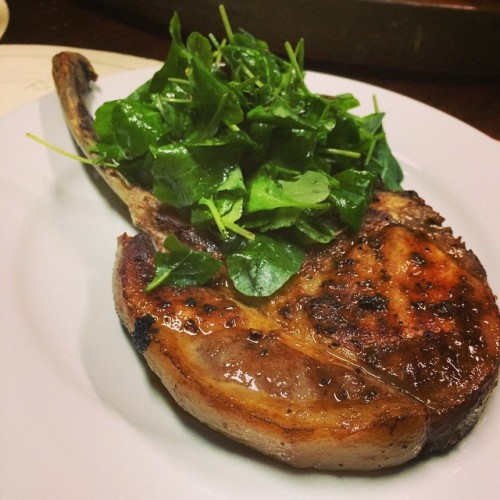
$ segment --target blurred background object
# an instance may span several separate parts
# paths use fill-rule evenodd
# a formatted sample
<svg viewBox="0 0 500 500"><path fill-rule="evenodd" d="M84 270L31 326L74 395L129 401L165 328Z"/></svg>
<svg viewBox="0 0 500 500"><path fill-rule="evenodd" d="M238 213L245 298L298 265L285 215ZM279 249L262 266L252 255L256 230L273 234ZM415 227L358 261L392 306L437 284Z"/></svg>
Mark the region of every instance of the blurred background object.
<svg viewBox="0 0 500 500"><path fill-rule="evenodd" d="M270 42L272 49L282 52L285 40L293 44L302 36L306 39L306 68L357 80L382 87L416 99L457 118L498 140L500 136L500 0L272 0L225 0L233 28L242 27ZM26 50L35 55L55 52L59 46L73 47L124 54L162 61L166 57L170 43L168 24L174 10L178 9L185 32L194 28L205 34L211 31L222 34L217 2L209 0L9 0L10 18L8 28L0 42L0 93L3 89L1 79L29 72ZM45 76L50 86L50 58L37 66L47 65ZM15 72L2 70L6 68L15 67ZM11 98L5 94L5 101L12 102Z"/></svg>
<svg viewBox="0 0 500 500"><path fill-rule="evenodd" d="M2 37L6 30L9 22L9 11L8 6L5 0L0 0L0 38Z"/></svg>
<svg viewBox="0 0 500 500"><path fill-rule="evenodd" d="M267 41L275 52L283 51L284 40L294 45L300 38L306 38L306 53L308 57L320 61L398 69L477 75L500 75L500 0L272 0L254 0L250 1L226 0L224 4L233 28L243 27L254 35ZM150 20L167 24L174 10L179 12L184 28L188 31L212 32L217 35L223 35L218 8L221 0L100 0L104 3L123 9Z"/></svg>

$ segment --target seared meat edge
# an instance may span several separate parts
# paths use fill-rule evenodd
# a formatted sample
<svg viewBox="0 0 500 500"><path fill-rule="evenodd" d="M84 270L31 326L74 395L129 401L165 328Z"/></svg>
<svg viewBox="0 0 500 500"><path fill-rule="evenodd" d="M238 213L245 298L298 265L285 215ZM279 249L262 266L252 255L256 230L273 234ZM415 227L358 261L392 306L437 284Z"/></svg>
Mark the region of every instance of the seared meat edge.
<svg viewBox="0 0 500 500"><path fill-rule="evenodd" d="M343 235L332 245L310 253L301 272L287 287L269 300L246 301L225 283L223 274L209 287L177 289L166 287L145 295L144 286L151 274L152 248L160 248L166 234L174 234L195 248L218 252L208 236L197 234L187 223L145 191L130 184L115 170L96 167L107 183L128 206L135 225L148 236L120 237L114 281L116 308L135 345L181 406L208 425L271 456L300 467L367 469L398 465L423 453L445 449L457 442L475 423L498 375L500 324L498 308L479 260L442 223L442 219L414 193L378 193L360 235ZM96 138L84 98L96 76L89 62L80 54L62 53L54 57L54 78L67 121L77 143L89 157Z"/></svg>

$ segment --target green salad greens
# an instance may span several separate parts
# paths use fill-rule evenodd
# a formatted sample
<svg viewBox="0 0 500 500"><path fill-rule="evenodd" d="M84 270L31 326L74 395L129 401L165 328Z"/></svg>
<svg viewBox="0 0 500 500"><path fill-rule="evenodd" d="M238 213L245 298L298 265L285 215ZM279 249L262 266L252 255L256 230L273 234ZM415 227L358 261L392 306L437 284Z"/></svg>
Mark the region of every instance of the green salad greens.
<svg viewBox="0 0 500 500"><path fill-rule="evenodd" d="M233 32L223 6L220 10L226 33L224 41L194 31L183 41L179 16L175 13L170 24L171 46L164 64L151 79L126 98L103 104L96 112L95 129L100 139L95 149L105 165L114 164L131 182L150 190L160 201L175 207L189 219L195 228L212 231L219 235L228 273L236 289L248 296L270 296L300 269L308 245L329 242L345 229L359 230L376 186L399 190L403 172L389 149L382 125L383 114L376 109L373 114L360 118L349 111L360 104L351 94L326 97L310 92L305 83L303 40L294 48L286 42L287 59L273 55L265 42L244 31ZM160 285L205 284L222 265L212 256L190 250L172 236L165 241L166 252L156 256L156 275L148 290Z"/></svg>

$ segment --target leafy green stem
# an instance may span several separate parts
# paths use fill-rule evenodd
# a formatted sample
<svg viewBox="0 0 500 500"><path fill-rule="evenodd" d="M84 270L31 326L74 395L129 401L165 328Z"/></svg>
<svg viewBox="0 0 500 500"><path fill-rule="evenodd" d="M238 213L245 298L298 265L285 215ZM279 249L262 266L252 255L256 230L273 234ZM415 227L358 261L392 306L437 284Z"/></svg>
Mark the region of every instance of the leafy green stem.
<svg viewBox="0 0 500 500"><path fill-rule="evenodd" d="M226 227L218 210L214 203L213 198L201 198L199 203L204 205L208 208L217 227L225 240L228 235Z"/></svg>
<svg viewBox="0 0 500 500"><path fill-rule="evenodd" d="M380 139L384 137L384 134L380 134L375 136L374 136L370 142L369 148L364 162L364 166L366 167L370 162L373 156L377 143Z"/></svg>
<svg viewBox="0 0 500 500"><path fill-rule="evenodd" d="M205 139L211 135L213 130L219 122L229 97L229 95L226 91L221 97L216 110L210 121L203 132L201 134L201 140Z"/></svg>
<svg viewBox="0 0 500 500"><path fill-rule="evenodd" d="M168 80L169 82L184 85L190 85L190 81L186 79L180 78L170 77Z"/></svg>
<svg viewBox="0 0 500 500"><path fill-rule="evenodd" d="M30 133L26 133L26 136L31 139L60 154L69 158L80 162L86 164L94 166L99 165L112 168L116 168L118 164L112 163L102 163L83 157L79 156L66 151L54 145L35 135Z"/></svg>
<svg viewBox="0 0 500 500"><path fill-rule="evenodd" d="M254 240L255 238L255 234L240 226L233 222L228 221L226 222L225 223L225 227L230 230L234 233L239 235L243 237L248 240Z"/></svg>
<svg viewBox="0 0 500 500"><path fill-rule="evenodd" d="M228 235L228 230L245 238L246 239L251 240L255 239L255 234L249 231L235 223L231 221L223 221L223 220L212 198L203 198L200 200L200 204L204 204L208 208L217 227L225 240Z"/></svg>
<svg viewBox="0 0 500 500"><path fill-rule="evenodd" d="M357 159L361 158L361 153L354 151L341 149L333 148L325 148L320 151L322 152L333 155L338 155Z"/></svg>
<svg viewBox="0 0 500 500"><path fill-rule="evenodd" d="M290 62L298 77L299 76L302 80L303 76L303 72L298 63L295 52L292 47L289 41L285 42L285 49L290 60Z"/></svg>
<svg viewBox="0 0 500 500"><path fill-rule="evenodd" d="M232 43L234 35L224 6L223 5L219 5L219 10L220 14L226 33L228 39L230 43Z"/></svg>

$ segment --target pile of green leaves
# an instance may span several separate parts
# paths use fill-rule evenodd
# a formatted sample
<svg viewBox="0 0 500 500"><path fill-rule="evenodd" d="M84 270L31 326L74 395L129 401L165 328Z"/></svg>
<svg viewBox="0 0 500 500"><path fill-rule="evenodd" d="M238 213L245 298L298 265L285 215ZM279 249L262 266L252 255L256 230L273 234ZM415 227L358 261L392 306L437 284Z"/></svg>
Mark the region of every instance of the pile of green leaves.
<svg viewBox="0 0 500 500"><path fill-rule="evenodd" d="M301 268L307 244L330 242L341 230L359 230L376 186L380 185L388 189L400 189L401 169L389 149L382 126L383 113L377 112L361 118L349 112L360 103L350 94L327 98L311 92L304 82L304 44L301 40L294 49L286 43L287 60L271 54L266 43L243 31L233 33L225 12L220 8L227 38L221 41L194 32L183 42L179 17L175 14L170 22L171 47L164 65L151 79L126 98L106 103L96 111L95 127L100 139L96 149L106 164L113 163L131 181L151 191L163 202L173 206L190 218L194 227L218 232L230 277L238 291L250 296L270 296ZM148 289L164 284L204 284L216 272L220 264L213 257L189 250L172 237L166 242L167 254L158 254L156 276Z"/></svg>

